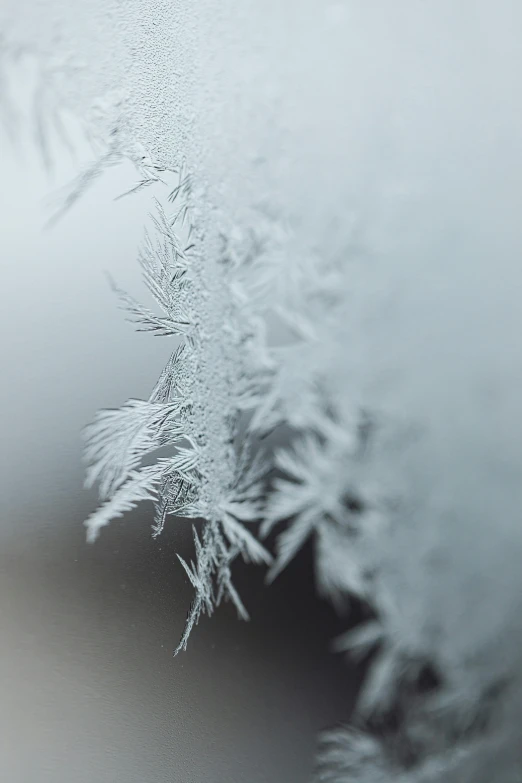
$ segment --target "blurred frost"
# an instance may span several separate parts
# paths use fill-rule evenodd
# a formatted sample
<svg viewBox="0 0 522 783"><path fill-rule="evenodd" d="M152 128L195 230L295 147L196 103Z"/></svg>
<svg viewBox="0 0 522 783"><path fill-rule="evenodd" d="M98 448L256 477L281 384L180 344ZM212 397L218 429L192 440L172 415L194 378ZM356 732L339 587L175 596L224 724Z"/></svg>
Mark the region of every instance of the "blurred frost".
<svg viewBox="0 0 522 783"><path fill-rule="evenodd" d="M517 83L522 64L518 35L522 9L510 0L376 4L345 0L127 2L6 0L0 14L3 31L0 85L14 57L31 56L39 65L32 118L44 159L51 165L53 139L60 130L60 111L72 111L93 140L93 164L76 179L61 203L67 209L105 167L129 158L137 168L137 189L152 186L168 206L152 205L153 225L140 256L147 285L163 313L151 312L119 290L122 304L140 328L178 340L171 359L148 401L131 400L121 411L102 412L88 431L89 479L99 481L104 504L87 522L91 538L112 518L146 497L155 500L157 534L172 514L206 519L201 537L195 533L196 563L184 565L196 593L181 648L198 617L226 596L246 613L231 581L230 566L237 554L265 563L271 558L254 534L253 524L260 521L262 535L283 522L270 575L274 577L312 534L317 545L317 587L344 611L355 594L372 609L372 622L336 641L337 648L371 660L353 725L326 734L319 750L318 781L520 781L522 539L519 516L522 505L520 306L522 101ZM290 446L260 450L259 439L285 426L291 434ZM14 113L3 85L0 106L11 135ZM144 467L142 457L165 445L174 453Z"/></svg>

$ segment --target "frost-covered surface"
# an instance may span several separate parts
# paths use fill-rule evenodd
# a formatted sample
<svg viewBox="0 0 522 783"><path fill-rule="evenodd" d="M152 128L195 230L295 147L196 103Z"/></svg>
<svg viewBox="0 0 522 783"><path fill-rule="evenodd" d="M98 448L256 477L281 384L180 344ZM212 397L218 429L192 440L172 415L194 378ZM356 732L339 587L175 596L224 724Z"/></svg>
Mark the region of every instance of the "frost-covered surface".
<svg viewBox="0 0 522 783"><path fill-rule="evenodd" d="M131 400L118 411L102 411L87 432L88 484L100 479L100 493L105 502L86 522L90 540L94 540L102 527L142 500L156 500L155 536L161 533L169 515L206 520L201 538L194 529L196 563L181 561L196 592L179 649L185 648L190 631L203 610L210 613L223 596L233 601L243 619L248 615L231 581L230 565L238 554L255 562L270 562L270 555L248 528L262 514L260 481L266 471L259 453L252 455L248 438L237 439L240 412L249 402L251 389L266 371L259 350L259 328L250 316L244 300L231 284L233 265L226 248L209 248L204 237L188 228L187 244L181 243L174 230L178 224L158 206L158 216L153 218L157 239L155 243L147 235L140 259L148 288L164 313L159 317L119 290L124 310L140 328L162 336L182 336L182 342L173 353L148 401ZM142 457L164 446L174 448L174 456L160 458L152 465L142 467ZM187 219L188 203L178 210L180 224ZM171 195L174 202L183 189L177 186ZM203 247L209 251L205 258L197 257Z"/></svg>
<svg viewBox="0 0 522 783"><path fill-rule="evenodd" d="M145 498L156 504L155 534L176 515L204 519L194 564L183 563L196 592L181 648L199 615L227 596L246 614L231 581L230 565L238 554L262 563L271 559L259 539L277 524L281 530L268 576L275 577L310 535L315 537L317 588L345 612L355 594L373 609L372 621L335 642L338 650L372 657L353 724L326 734L319 749L318 781L519 781L522 775L520 751L522 591L522 460L520 266L521 101L518 94L520 10L515 2L302 2L186 0L176 2L6 2L2 22L6 59L26 50L39 59L41 79L35 102L35 124L45 156L64 107L76 113L96 142L94 162L67 193L67 207L105 166L129 157L138 169L137 187L165 188L158 180L175 178L168 211L152 204L153 223L139 259L159 310L150 312L120 291L121 302L139 327L171 339L174 352L148 401L132 400L119 411L102 412L88 431L89 481L98 481L103 504L87 522L91 539L112 519ZM287 426L291 443L261 450L259 438ZM165 445L171 453L144 467L143 458Z"/></svg>

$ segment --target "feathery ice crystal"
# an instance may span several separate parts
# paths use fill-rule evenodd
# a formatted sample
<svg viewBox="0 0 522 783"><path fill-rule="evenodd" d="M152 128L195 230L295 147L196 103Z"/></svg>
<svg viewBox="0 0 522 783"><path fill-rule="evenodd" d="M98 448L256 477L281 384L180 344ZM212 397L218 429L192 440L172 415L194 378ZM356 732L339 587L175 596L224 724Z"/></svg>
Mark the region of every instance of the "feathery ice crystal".
<svg viewBox="0 0 522 783"><path fill-rule="evenodd" d="M247 616L230 576L237 556L268 565L274 579L310 536L315 542L317 588L345 613L355 598L367 606L369 620L334 641L335 650L367 664L352 723L326 732L320 740L316 779L325 783L447 783L513 783L521 780L522 562L520 454L518 346L502 323L520 306L505 284L517 275L520 244L507 215L518 197L507 184L522 159L508 74L521 71L511 3L423 4L401 1L376 13L373 4L319 0L270 4L212 0L126 4L85 0L71 12L49 0L37 7L35 27L28 26L17 2L7 14L4 54L31 50L42 69L34 115L42 153L48 157L49 128L59 129L59 106L75 111L98 140L101 154L73 185L62 205L68 209L104 169L126 158L137 166L140 190L177 174L170 215L157 203L140 255L145 282L161 313L151 311L114 286L129 317L140 329L172 339L173 353L148 400L130 400L119 410L101 412L87 430L88 484L98 483L102 505L85 523L92 541L104 526L145 499L155 503L154 534L159 535L171 516L202 520L201 532L194 531L195 563L181 562L196 593L178 651L201 615L226 598ZM480 161L499 161L499 147L511 149L509 162L498 179ZM285 445L261 449L262 438L275 430L287 432ZM274 528L278 530L274 560L260 541ZM8 119L13 115L3 90L0 107ZM164 446L170 455L150 460ZM517 251L511 267L509 240Z"/></svg>
<svg viewBox="0 0 522 783"><path fill-rule="evenodd" d="M225 246L216 257L201 258L203 242L189 223L190 206L187 200L171 219L157 203L157 216L153 216L156 240L147 235L139 258L147 286L163 313L160 317L117 288L122 305L138 329L181 339L148 400L131 400L119 410L102 411L87 431L88 485L98 481L103 504L86 522L90 541L96 538L101 528L143 500L154 500L156 511L153 535L160 535L168 515L205 520L200 537L194 527L196 562L189 564L179 558L196 592L178 650L186 647L189 633L203 611L210 614L223 597L232 601L243 618L248 615L232 583L230 565L238 555L257 563L270 563L270 555L250 529L261 516L260 497L265 466L258 452L252 459L250 439L239 434L240 415L254 381L266 371L256 350L257 327L237 288L230 285L235 269ZM174 448L174 456L158 458L154 464L142 467L142 459L165 445ZM188 199L188 178L181 176L179 185L170 196L173 202L183 189ZM187 237L184 243L177 234L177 229Z"/></svg>

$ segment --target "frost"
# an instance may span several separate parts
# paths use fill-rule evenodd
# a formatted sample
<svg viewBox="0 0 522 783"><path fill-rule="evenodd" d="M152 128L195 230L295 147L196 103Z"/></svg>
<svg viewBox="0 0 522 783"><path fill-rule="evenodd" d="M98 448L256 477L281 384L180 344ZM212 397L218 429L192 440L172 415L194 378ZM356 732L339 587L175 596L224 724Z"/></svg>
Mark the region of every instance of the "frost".
<svg viewBox="0 0 522 783"><path fill-rule="evenodd" d="M271 557L249 528L261 517L262 480L266 469L259 454L251 456L251 443L239 434L240 415L244 407L245 390L264 372L252 347L252 336L256 334L239 296L235 296L229 281L231 274L226 249L214 259L202 259L197 251L202 241L190 224L189 201L170 218L158 202L152 219L156 241L147 234L139 258L146 285L163 314L159 316L113 285L122 305L137 328L161 336L181 338L182 342L172 355L148 401L132 400L118 410L102 411L86 430L87 485L99 482L100 497L107 500L86 522L89 540L94 540L103 526L142 500L153 500L156 509L153 535L161 534L168 516L205 519L201 536L194 530L196 561L190 565L180 560L196 593L178 649L185 649L190 632L203 611L210 614L223 598L231 600L242 618L249 616L231 580L231 564L238 555L255 563L270 563ZM175 453L145 468L142 461L161 447L172 447ZM172 200L181 193L188 197L187 179L182 178Z"/></svg>
<svg viewBox="0 0 522 783"><path fill-rule="evenodd" d="M370 620L333 641L336 652L365 663L366 673L351 724L324 733L318 754L317 781L507 783L520 779L522 535L519 304L521 239L516 220L522 157L518 132L520 108L511 74L520 72L519 14L511 3L395 3L392 8L357 2L157 2L82 2L74 11L55 0L37 4L32 28L26 26L17 3L9 10L4 52L30 51L41 66L34 121L44 159L64 105L79 117L94 140L93 162L62 196L56 215L62 215L106 168L128 158L136 167L137 181L130 193L151 187L166 193L167 211L157 200L139 258L154 310L112 284L127 317L140 330L169 339L171 356L149 400L130 400L118 411L102 411L86 430L87 483L98 483L102 505L86 522L91 541L112 520L146 499L155 505L154 536L175 518L202 521L194 530L195 560L181 564L196 593L178 650L185 648L193 625L223 599L232 600L242 618L247 613L233 585L231 567L237 556L268 566L268 580L275 579L309 538L314 542L317 589L347 617L354 598L366 606ZM273 531L277 534L274 561L261 542ZM2 114L12 117L8 101L2 96Z"/></svg>

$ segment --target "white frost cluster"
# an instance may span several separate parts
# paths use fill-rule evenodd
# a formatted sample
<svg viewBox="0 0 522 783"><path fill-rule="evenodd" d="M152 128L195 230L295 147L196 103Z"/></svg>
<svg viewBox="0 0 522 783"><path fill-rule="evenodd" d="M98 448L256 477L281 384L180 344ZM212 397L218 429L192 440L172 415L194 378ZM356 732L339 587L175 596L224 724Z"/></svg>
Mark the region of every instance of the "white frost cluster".
<svg viewBox="0 0 522 783"><path fill-rule="evenodd" d="M167 2L81 0L73 9L58 0L26 0L34 22L28 26L20 0L2 10L4 59L29 51L41 64L34 122L45 157L63 107L73 111L97 141L95 163L75 181L63 204L69 208L103 168L129 158L139 171L136 188L163 188L169 175L177 178L167 211L157 201L139 259L157 310L149 310L114 285L130 321L173 342L173 353L148 400L131 400L118 411L102 411L87 431L88 482L99 486L102 506L86 521L89 537L144 499L155 502L154 535L159 535L172 516L203 520L201 533L194 532L195 561L182 564L196 592L179 650L199 617L226 598L247 615L230 575L236 556L269 565L268 578L275 578L309 537L315 541L317 589L343 613L357 597L372 619L335 640L335 650L368 663L352 723L325 733L319 744L316 779L324 783L442 783L513 783L522 779L522 567L522 490L521 233L519 229L522 107L515 75L522 67L518 36L522 13L511 0L372 3L355 0L210 0ZM278 533L273 559L262 542L272 529Z"/></svg>
<svg viewBox="0 0 522 783"><path fill-rule="evenodd" d="M252 390L265 370L258 351L259 329L239 291L231 285L235 265L225 246L215 254L203 259L196 251L206 243L189 224L189 203L185 203L171 218L157 205L158 216L153 218L156 241L147 236L140 256L145 282L163 314L158 316L117 288L123 307L139 329L163 336L181 336L181 342L172 355L148 401L131 400L119 410L102 411L87 431L88 485L98 481L103 504L86 522L90 541L96 539L101 528L143 500L155 500L154 536L162 532L168 515L205 519L201 539L194 529L196 562L189 565L179 558L196 592L179 649L185 648L191 630L203 610L210 614L223 596L233 601L241 617L248 615L231 581L230 565L238 554L251 561L268 563L272 558L248 527L261 516L262 479L266 469L259 453L253 455L249 438L238 434L241 412L248 405ZM162 447L173 447L173 456L159 458L153 465L142 466L143 458ZM176 233L177 227L188 236L185 245ZM179 185L171 195L174 202L181 191Z"/></svg>

